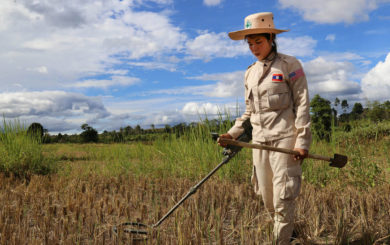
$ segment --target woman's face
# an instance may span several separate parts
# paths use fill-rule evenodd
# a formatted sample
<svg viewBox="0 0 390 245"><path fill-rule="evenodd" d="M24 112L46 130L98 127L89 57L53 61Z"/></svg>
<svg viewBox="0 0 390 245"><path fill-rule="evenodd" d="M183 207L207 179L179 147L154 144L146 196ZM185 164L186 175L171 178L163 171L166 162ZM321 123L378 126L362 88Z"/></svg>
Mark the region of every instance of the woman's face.
<svg viewBox="0 0 390 245"><path fill-rule="evenodd" d="M254 56L260 61L266 58L272 49L272 40L267 40L267 38L263 36L252 36L248 37L247 38L247 42L249 46L249 48Z"/></svg>

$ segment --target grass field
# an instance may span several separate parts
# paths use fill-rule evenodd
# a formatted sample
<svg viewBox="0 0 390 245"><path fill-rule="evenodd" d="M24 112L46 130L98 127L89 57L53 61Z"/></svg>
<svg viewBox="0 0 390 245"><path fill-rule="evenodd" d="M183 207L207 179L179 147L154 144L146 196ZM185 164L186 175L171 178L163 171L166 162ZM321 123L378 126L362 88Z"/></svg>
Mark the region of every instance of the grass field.
<svg viewBox="0 0 390 245"><path fill-rule="evenodd" d="M0 178L0 244L261 244L272 243L272 223L267 216L259 196L255 195L250 184L251 164L251 151L245 149L211 178L189 199L156 229L151 230L147 240L133 240L130 235L113 233L113 227L127 221L139 221L146 224L154 224L202 178L220 162L222 149L209 137L207 130L196 130L178 138L159 139L149 143L113 144L56 144L40 145L28 140L21 129L8 125L9 129L2 135L0 160L2 171ZM303 167L304 184L297 202L296 217L296 226L301 244L390 244L390 122L373 125L357 124L349 133L337 132L332 142L314 142L311 149L313 153L332 156L335 152L349 156L349 163L341 170L329 167L324 161L305 160ZM10 162L29 167L33 161L33 167L24 175L19 172L12 172L13 166ZM44 163L46 175L38 174L41 170L39 163Z"/></svg>

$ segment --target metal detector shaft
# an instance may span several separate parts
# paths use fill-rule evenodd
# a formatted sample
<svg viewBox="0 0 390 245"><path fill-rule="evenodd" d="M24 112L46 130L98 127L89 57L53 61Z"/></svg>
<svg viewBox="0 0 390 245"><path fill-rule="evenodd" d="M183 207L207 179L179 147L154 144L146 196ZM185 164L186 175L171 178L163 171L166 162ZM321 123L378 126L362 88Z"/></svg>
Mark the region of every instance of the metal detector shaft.
<svg viewBox="0 0 390 245"><path fill-rule="evenodd" d="M219 138L219 142L231 145L248 148L274 151L283 153L295 155L299 155L299 152L290 149L273 147L271 146L260 144L256 144L244 142L237 140L228 139L224 138ZM326 161L330 162L330 166L335 167L341 168L345 166L348 160L347 156L344 156L339 154L335 154L333 158L326 156L319 155L313 154L308 154L307 158L309 158Z"/></svg>
<svg viewBox="0 0 390 245"><path fill-rule="evenodd" d="M235 140L223 138L221 138L218 140L222 143L239 146L247 148L259 149L266 150L274 151L283 153L295 155L299 155L299 152L292 150L284 148L279 148L261 144L256 144L243 142ZM330 161L331 159L330 157L312 154L308 154L308 158L311 158L319 160Z"/></svg>
<svg viewBox="0 0 390 245"><path fill-rule="evenodd" d="M190 188L189 192L173 207L156 223L153 226L152 224L152 228L158 227L161 223L173 213L185 200L195 193L196 193L197 189L206 181L220 168L225 164L232 158L234 157L234 155L238 152L230 152L232 153L226 156L225 156L221 163L218 164L210 173L194 186Z"/></svg>

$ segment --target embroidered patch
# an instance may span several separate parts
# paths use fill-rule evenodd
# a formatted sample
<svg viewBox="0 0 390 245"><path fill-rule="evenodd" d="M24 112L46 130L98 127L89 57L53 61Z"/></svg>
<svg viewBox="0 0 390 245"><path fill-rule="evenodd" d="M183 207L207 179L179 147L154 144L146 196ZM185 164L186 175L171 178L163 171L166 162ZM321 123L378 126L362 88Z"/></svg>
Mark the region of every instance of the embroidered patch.
<svg viewBox="0 0 390 245"><path fill-rule="evenodd" d="M275 82L282 82L283 80L283 74L273 74L272 77L272 81Z"/></svg>
<svg viewBox="0 0 390 245"><path fill-rule="evenodd" d="M303 69L301 69L303 68L299 69L289 74L289 77L291 81L294 81L301 77L305 75Z"/></svg>
<svg viewBox="0 0 390 245"><path fill-rule="evenodd" d="M247 29L251 28L252 24L250 21L251 20L247 20L246 24L245 25L245 29Z"/></svg>

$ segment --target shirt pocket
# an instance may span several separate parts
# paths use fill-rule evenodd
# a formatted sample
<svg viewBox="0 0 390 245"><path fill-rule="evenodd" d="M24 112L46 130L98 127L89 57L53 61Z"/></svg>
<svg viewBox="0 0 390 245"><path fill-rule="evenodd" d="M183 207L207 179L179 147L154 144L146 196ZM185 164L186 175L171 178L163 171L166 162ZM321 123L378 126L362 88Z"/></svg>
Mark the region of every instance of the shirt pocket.
<svg viewBox="0 0 390 245"><path fill-rule="evenodd" d="M281 83L283 84L275 84L267 89L268 99L268 105L271 110L280 110L288 108L291 102L290 93L289 89L285 83Z"/></svg>

